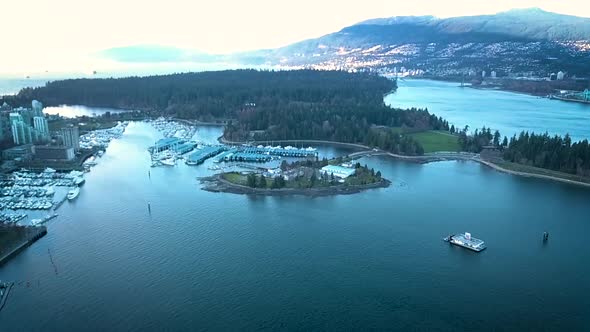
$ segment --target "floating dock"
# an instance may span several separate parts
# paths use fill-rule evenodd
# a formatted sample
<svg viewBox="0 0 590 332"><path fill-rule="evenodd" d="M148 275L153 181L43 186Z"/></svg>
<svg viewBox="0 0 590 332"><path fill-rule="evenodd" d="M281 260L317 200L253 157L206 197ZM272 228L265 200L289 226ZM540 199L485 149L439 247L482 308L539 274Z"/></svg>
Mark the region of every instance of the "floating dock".
<svg viewBox="0 0 590 332"><path fill-rule="evenodd" d="M302 149L291 147L284 147L286 148L267 146L268 147L258 146L256 147L246 147L243 149L241 149L241 152L249 154L265 154L274 156L289 157L303 158L308 157L316 157L318 154L317 150L312 148Z"/></svg>
<svg viewBox="0 0 590 332"><path fill-rule="evenodd" d="M443 240L452 244L466 248L474 251L479 252L487 248L483 240L478 239L471 236L471 234L466 232L467 233L451 235L443 239Z"/></svg>
<svg viewBox="0 0 590 332"><path fill-rule="evenodd" d="M217 155L228 148L224 146L208 146L196 151L189 155L186 161L186 165L197 165L203 163L207 159Z"/></svg>

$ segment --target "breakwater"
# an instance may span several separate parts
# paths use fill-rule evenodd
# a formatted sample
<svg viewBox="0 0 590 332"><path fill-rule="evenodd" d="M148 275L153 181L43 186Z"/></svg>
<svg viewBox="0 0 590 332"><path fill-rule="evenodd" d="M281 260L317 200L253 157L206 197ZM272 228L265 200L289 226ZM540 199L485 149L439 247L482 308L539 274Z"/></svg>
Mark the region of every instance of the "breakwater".
<svg viewBox="0 0 590 332"><path fill-rule="evenodd" d="M5 263L20 252L47 234L47 228L44 226L37 227L27 226L0 226L0 265Z"/></svg>

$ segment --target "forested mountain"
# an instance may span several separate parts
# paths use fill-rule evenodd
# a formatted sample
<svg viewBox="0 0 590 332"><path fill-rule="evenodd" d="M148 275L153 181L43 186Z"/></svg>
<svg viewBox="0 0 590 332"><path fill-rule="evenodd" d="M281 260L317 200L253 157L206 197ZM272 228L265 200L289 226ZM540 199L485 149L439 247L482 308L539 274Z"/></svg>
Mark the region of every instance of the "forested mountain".
<svg viewBox="0 0 590 332"><path fill-rule="evenodd" d="M431 16L411 17L398 17L370 20L345 28L340 31L315 39L303 41L280 49L258 52L258 57L272 63L310 66L320 68L333 68L356 69L365 68L391 70L395 67L400 71L402 67L409 71L419 71L441 76L474 72L484 70L497 72L499 76L522 75L531 72L535 75L542 76L552 72L563 71L576 76L590 76L590 19L546 12L539 9L511 10L500 14L440 19Z"/></svg>

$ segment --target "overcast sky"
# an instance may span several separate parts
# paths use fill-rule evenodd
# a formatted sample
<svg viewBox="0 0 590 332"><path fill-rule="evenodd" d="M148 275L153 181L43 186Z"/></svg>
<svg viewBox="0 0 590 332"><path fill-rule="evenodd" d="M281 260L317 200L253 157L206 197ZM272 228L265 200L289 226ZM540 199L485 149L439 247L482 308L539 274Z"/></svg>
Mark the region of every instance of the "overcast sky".
<svg viewBox="0 0 590 332"><path fill-rule="evenodd" d="M574 0L447 0L443 1L407 0L363 0L359 1L335 0L218 0L211 1L185 0L2 0L1 30L3 47L0 57L0 73L32 73L44 71L81 71L117 65L94 57L95 52L113 47L145 44L181 47L216 53L224 53L282 46L304 39L318 37L366 19L404 15L433 15L441 17L490 14L515 8L537 7L554 12L590 17L590 1Z"/></svg>

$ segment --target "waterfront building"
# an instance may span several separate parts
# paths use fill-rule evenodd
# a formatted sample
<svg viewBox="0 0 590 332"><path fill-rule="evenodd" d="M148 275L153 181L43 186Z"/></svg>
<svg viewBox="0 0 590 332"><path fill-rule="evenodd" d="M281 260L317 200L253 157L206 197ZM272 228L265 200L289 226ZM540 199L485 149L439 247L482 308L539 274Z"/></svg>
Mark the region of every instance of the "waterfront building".
<svg viewBox="0 0 590 332"><path fill-rule="evenodd" d="M37 139L38 141L42 141L44 142L49 140L49 134L48 123L47 119L43 116L36 116L33 118L34 128L37 133Z"/></svg>
<svg viewBox="0 0 590 332"><path fill-rule="evenodd" d="M33 143L33 136L31 131L31 127L26 124L21 114L14 112L9 114L9 118L11 126L12 135L14 144L18 145L29 144Z"/></svg>
<svg viewBox="0 0 590 332"><path fill-rule="evenodd" d="M334 165L328 165L326 166L321 168L320 171L322 174L333 175L336 177L343 179L355 174L355 170L356 169L347 167Z"/></svg>
<svg viewBox="0 0 590 332"><path fill-rule="evenodd" d="M53 160L70 161L75 158L75 153L73 147L61 146L34 146L34 158L42 160Z"/></svg>
<svg viewBox="0 0 590 332"><path fill-rule="evenodd" d="M32 158L33 152L33 145L31 144L27 144L25 145L21 145L10 148L3 151L2 152L2 158L8 160L13 160L17 159L24 160L29 160Z"/></svg>
<svg viewBox="0 0 590 332"><path fill-rule="evenodd" d="M482 71L482 78L485 78L486 76L486 71L484 71L486 70Z"/></svg>
<svg viewBox="0 0 590 332"><path fill-rule="evenodd" d="M33 116L43 116L43 111L42 113L43 108L43 104L40 102L36 100L33 100L31 104L32 106L32 110Z"/></svg>
<svg viewBox="0 0 590 332"><path fill-rule="evenodd" d="M11 125L9 116L10 112L9 110L5 110L2 106L2 110L0 110L0 141L4 141L11 140L12 138L11 129Z"/></svg>
<svg viewBox="0 0 590 332"><path fill-rule="evenodd" d="M63 145L66 147L70 147L74 149L74 151L78 151L80 149L79 134L79 128L76 126L68 126L70 127L65 127L61 129L61 134L63 141Z"/></svg>
<svg viewBox="0 0 590 332"><path fill-rule="evenodd" d="M560 70L557 74L556 78L558 79L556 80L563 80L565 76L565 73L561 71Z"/></svg>
<svg viewBox="0 0 590 332"><path fill-rule="evenodd" d="M157 141L154 146L149 148L150 152L155 153L170 149L174 149L177 146L183 143L183 141L176 137L171 137L169 138L164 138Z"/></svg>

